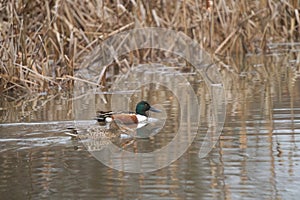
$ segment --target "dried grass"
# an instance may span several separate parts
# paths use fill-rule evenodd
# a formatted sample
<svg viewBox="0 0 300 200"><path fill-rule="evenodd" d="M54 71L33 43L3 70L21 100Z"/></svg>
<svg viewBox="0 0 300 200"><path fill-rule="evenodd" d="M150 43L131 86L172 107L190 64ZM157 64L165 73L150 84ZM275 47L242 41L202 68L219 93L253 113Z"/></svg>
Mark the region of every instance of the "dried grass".
<svg viewBox="0 0 300 200"><path fill-rule="evenodd" d="M286 1L268 0L243 0L239 1L223 0L218 1L214 0L152 1L117 1L113 2L106 0L101 1L63 0L25 0L21 1L0 1L0 95L17 96L26 92L60 90L68 90L72 87L73 75L74 70L80 68L85 56L95 49L106 38L118 32L138 27L164 27L183 32L200 43L201 47L212 53L217 60L222 60L221 65L228 66L222 58L233 55L242 57L246 54L266 53L270 52L269 44L277 42L294 42L299 41L300 32L299 5L299 0ZM126 59L127 65L131 65L131 60L139 60L152 55L148 51L147 55L137 53L129 55L137 58ZM234 67L229 70L240 71L239 67Z"/></svg>

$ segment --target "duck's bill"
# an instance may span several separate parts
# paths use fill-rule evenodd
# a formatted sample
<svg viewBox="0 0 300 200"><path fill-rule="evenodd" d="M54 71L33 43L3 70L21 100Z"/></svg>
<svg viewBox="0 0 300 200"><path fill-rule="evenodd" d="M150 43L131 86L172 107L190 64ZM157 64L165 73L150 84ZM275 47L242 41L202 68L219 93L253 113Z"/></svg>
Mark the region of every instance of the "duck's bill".
<svg viewBox="0 0 300 200"><path fill-rule="evenodd" d="M153 107L150 107L150 111L154 112L158 112L158 113L162 111L160 110L159 110Z"/></svg>

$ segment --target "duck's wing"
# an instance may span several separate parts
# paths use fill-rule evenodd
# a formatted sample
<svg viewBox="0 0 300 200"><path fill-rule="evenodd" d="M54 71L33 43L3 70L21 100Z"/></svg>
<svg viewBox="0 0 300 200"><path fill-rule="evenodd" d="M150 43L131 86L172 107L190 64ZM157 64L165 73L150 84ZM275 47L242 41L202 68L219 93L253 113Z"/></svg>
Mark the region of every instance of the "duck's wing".
<svg viewBox="0 0 300 200"><path fill-rule="evenodd" d="M132 119L131 119L134 114L133 112L121 112L105 111L98 111L97 113L96 120L99 122L110 122L117 119L118 120L124 121L128 120L128 121L132 122Z"/></svg>
<svg viewBox="0 0 300 200"><path fill-rule="evenodd" d="M99 122L106 122L106 118L110 117L110 119L112 115L116 113L115 112L109 111L98 111L97 113L96 120Z"/></svg>

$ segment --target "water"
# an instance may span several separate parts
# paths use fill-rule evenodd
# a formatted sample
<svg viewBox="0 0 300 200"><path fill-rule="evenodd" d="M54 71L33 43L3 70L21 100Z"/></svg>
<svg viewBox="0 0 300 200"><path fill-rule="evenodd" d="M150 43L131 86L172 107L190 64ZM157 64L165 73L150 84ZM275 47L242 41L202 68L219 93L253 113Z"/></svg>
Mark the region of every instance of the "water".
<svg viewBox="0 0 300 200"><path fill-rule="evenodd" d="M66 128L75 126L70 110L72 101L59 95L52 98L37 96L35 101L29 101L20 109L10 106L8 110L2 110L2 123L0 127L0 199L158 199L298 199L300 180L300 86L299 69L283 66L277 62L272 61L273 65L268 65L270 70L267 77L262 72L263 68L252 65L256 69L250 73L241 73L241 75L228 74L225 83L227 100L226 119L220 140L208 155L202 159L197 156L210 120L207 115L210 104L202 86L198 86L198 95L206 104L202 110L201 127L195 140L183 155L168 166L153 172L135 174L115 170L106 166L93 157L86 149L85 144L79 140L73 140L64 134ZM143 88L141 93L131 93L131 98L136 101L140 96L162 105L168 119L162 132L154 137L138 139L133 145L127 147L127 151L138 152L147 152L164 146L171 141L178 126L178 116L180 116L179 102L167 88L158 87L152 96L147 88ZM2 106L6 104L13 105L13 103L2 102ZM95 104L104 104L100 100ZM43 105L39 102L48 102ZM195 85L200 84L194 80ZM108 94L107 99L111 98Z"/></svg>

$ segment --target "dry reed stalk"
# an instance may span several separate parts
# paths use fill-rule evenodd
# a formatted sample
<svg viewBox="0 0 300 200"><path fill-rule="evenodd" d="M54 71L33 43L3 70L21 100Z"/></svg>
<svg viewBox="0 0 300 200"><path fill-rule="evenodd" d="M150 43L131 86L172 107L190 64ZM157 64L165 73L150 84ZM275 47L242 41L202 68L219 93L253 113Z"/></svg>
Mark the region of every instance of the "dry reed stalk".
<svg viewBox="0 0 300 200"><path fill-rule="evenodd" d="M76 0L72 1L40 0L25 0L23 1L10 1L0 6L0 54L1 58L0 65L0 92L12 95L16 95L26 92L58 90L58 89L69 90L75 80L73 71L81 67L83 60L105 39L119 32L138 27L162 27L184 32L188 36L195 40L206 50L222 61L223 66L229 66L224 57L236 56L242 58L245 54L270 53L269 44L273 42L295 42L300 40L299 0L285 1L265 0L259 1L203 0L165 1L161 0L147 1L118 1L112 3L108 0L98 1L86 1ZM160 57L164 57L165 53L148 51L134 51L120 60L121 65L131 66L135 62ZM241 72L240 66L236 66L230 69L237 72Z"/></svg>

